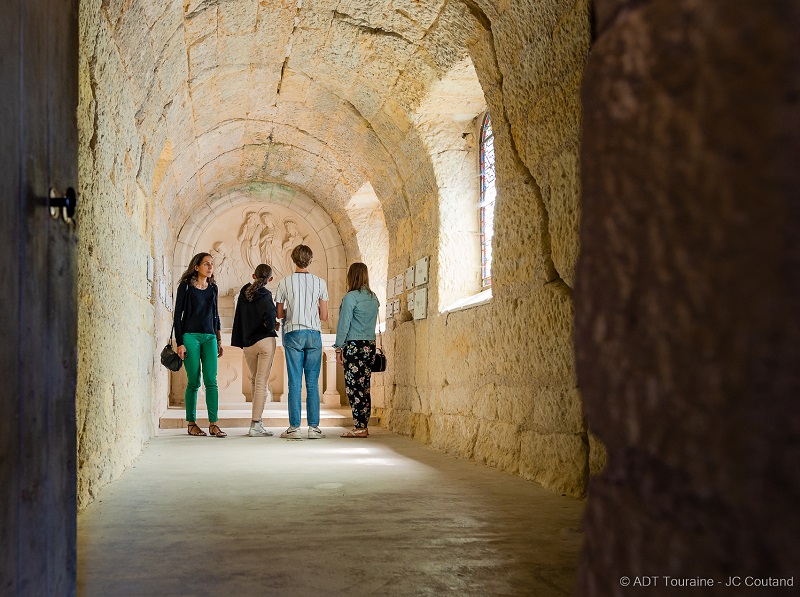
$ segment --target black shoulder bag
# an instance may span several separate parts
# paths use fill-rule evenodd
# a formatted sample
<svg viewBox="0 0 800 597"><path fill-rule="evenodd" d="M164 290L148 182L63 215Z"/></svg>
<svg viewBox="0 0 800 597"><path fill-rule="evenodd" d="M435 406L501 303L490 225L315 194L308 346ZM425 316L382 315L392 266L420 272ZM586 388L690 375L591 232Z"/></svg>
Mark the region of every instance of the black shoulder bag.
<svg viewBox="0 0 800 597"><path fill-rule="evenodd" d="M376 346L376 350L371 367L371 370L373 373L384 372L387 364L387 360L383 350L382 343L382 336L379 326L379 331L378 333L380 341L380 346L378 349Z"/></svg>
<svg viewBox="0 0 800 597"><path fill-rule="evenodd" d="M163 366L172 371L177 372L183 367L183 361L173 348L172 341L174 330L174 318L168 343L166 345L161 352L160 359ZM189 287L187 282L186 294L185 292L182 316L183 318L185 316L186 304L188 297Z"/></svg>

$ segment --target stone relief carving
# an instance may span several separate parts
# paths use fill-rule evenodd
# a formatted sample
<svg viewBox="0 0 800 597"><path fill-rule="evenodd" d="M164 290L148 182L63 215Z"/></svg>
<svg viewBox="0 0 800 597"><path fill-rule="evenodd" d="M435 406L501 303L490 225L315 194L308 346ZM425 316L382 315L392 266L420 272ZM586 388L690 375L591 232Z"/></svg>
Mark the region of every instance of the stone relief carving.
<svg viewBox="0 0 800 597"><path fill-rule="evenodd" d="M236 368L228 361L222 360L220 362L220 366L218 374L218 384L221 390L225 390L231 387L234 382L239 378L239 374Z"/></svg>
<svg viewBox="0 0 800 597"><path fill-rule="evenodd" d="M261 229L261 225L257 212L248 212L245 216L240 229L237 239L240 243L242 259L249 269L254 269L259 262L257 252ZM253 266L253 261L257 262Z"/></svg>
<svg viewBox="0 0 800 597"><path fill-rule="evenodd" d="M318 275L327 276L327 261L324 249L318 235L313 228L303 217L284 206L276 204L251 203L242 207L234 208L220 215L202 234L197 244L197 251L207 246L215 261L215 277L223 294L236 293L244 283L250 281L252 272L259 263L268 263L273 269L274 282L270 286L273 290L278 281L295 270L291 258L291 252L299 244L308 244L314 252L315 257L310 270Z"/></svg>
<svg viewBox="0 0 800 597"><path fill-rule="evenodd" d="M294 248L304 242L307 236L301 234L295 221L287 218L283 223L284 232L283 239L281 243L281 254L283 267L282 268L285 272L289 273L293 271L293 263L291 259L291 254Z"/></svg>
<svg viewBox="0 0 800 597"><path fill-rule="evenodd" d="M244 216L237 238L240 243L240 249L244 264L252 272L259 263L269 264L273 269L273 275L277 280L293 272L293 263L291 259L291 254L294 248L305 241L308 235L301 232L297 222L292 218L286 218L280 225L276 225L273 215L268 211L255 212L250 210Z"/></svg>
<svg viewBox="0 0 800 597"><path fill-rule="evenodd" d="M275 243L276 228L271 212L262 212L260 217L263 228L260 239L259 246L260 259L259 263L265 263L272 266L274 272L278 269L283 268L276 268L276 263L274 247Z"/></svg>
<svg viewBox="0 0 800 597"><path fill-rule="evenodd" d="M214 276L220 288L228 288L231 283L232 270L234 266L232 258L229 255L229 249L223 241L215 242L213 248L208 251L214 259Z"/></svg>

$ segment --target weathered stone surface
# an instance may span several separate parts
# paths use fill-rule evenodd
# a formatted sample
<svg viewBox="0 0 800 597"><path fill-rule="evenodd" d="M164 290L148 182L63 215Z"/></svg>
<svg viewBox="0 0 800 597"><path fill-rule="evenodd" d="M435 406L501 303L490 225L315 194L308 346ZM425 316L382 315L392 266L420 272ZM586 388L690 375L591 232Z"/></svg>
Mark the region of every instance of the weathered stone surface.
<svg viewBox="0 0 800 597"><path fill-rule="evenodd" d="M591 431L588 435L589 443L589 475L596 475L602 472L607 462L607 451L604 445Z"/></svg>
<svg viewBox="0 0 800 597"><path fill-rule="evenodd" d="M599 28L583 87L585 123L582 151L583 216L576 293L578 375L590 428L608 448L610 466L591 486L585 527L586 541L577 592L582 595L625 594L618 577L649 574L724 579L733 574L796 578L800 447L800 318L799 171L794 163L800 152L800 119L796 105L800 86L800 7L790 1L705 3L659 1L646 2L596 1ZM673 595L676 589L660 586L648 594Z"/></svg>
<svg viewBox="0 0 800 597"><path fill-rule="evenodd" d="M518 425L512 422L500 421L487 421L480 424L474 442L474 458L479 462L517 474L519 473L521 438Z"/></svg>
<svg viewBox="0 0 800 597"><path fill-rule="evenodd" d="M492 304L450 314L430 315L427 322L405 321L391 331L395 379L414 380L421 405L414 405L405 392L387 399L382 421L391 428L414 436L418 420L395 411L430 412L431 443L438 448L530 477L556 490L578 495L585 493L589 451L573 367L571 286L577 252L577 151L580 116L577 87L588 42L587 4L579 3L565 10L555 5L537 8L554 17L537 21L536 27L552 27L554 45L539 49L521 26L528 21L507 15L492 22L492 35L472 30L470 54L493 119L498 168L499 199L495 219L494 297ZM409 242L415 255L431 253L436 277L429 286L429 305L446 306L468 282L451 274L460 259L445 256L450 242L444 224L465 230L470 225L451 222L457 195L449 199L448 190L458 184L458 162L442 151L471 148L454 143L453 124L448 129L440 117L421 116L416 124L431 158L437 181L440 225L430 228L417 225L425 220L425 211L417 212L411 234L400 232L394 246L400 254ZM529 127L527 112L516 123L506 120L507 106L528 106L541 105L550 129ZM538 64L494 53L498 39L518 44L537 56ZM390 260L389 277L406 266ZM435 112L428 100L422 102L419 111ZM526 429L536 429L547 441L535 439ZM507 82L513 76L527 83L515 87ZM582 34L577 32L576 18L584 18ZM522 473L522 453L527 460ZM428 97L435 98L438 87Z"/></svg>
<svg viewBox="0 0 800 597"><path fill-rule="evenodd" d="M585 438L578 434L543 434L529 432L522 435L520 462L520 473L523 477L536 480L545 486L568 495L580 495L585 489L588 473L587 457L588 447L585 442Z"/></svg>
<svg viewBox="0 0 800 597"><path fill-rule="evenodd" d="M432 415L429 420L431 427L430 431L432 439L431 444L434 448L448 452L462 458L474 458L474 451L478 430L478 421L471 417L451 415Z"/></svg>

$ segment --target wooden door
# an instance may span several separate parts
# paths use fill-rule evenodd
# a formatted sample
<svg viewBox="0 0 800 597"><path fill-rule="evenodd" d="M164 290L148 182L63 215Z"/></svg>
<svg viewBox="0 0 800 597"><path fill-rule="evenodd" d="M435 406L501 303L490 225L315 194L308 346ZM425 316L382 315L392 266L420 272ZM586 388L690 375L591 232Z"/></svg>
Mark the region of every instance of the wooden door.
<svg viewBox="0 0 800 597"><path fill-rule="evenodd" d="M77 354L77 266L74 224L52 218L48 206L49 188L77 187L78 0L4 0L0 28L0 239L4 250L0 259L0 290L2 387L0 391L0 492L0 595L74 595L76 571L76 452L75 397Z"/></svg>

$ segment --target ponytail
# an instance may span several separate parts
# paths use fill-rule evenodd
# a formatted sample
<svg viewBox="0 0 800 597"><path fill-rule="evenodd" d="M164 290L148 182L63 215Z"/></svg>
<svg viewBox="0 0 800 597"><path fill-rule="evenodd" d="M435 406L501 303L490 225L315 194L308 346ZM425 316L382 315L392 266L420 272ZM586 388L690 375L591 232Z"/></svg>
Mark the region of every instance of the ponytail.
<svg viewBox="0 0 800 597"><path fill-rule="evenodd" d="M269 265L261 263L256 267L254 273L255 279L245 291L245 297L250 303L255 298L256 294L261 288L265 287L272 275L272 269Z"/></svg>

